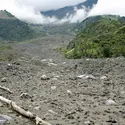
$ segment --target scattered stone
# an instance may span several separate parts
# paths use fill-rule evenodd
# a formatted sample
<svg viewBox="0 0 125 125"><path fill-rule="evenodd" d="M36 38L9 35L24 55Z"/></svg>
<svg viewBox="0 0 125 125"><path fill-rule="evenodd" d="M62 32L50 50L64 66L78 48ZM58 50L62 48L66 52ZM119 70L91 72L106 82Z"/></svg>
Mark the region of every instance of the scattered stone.
<svg viewBox="0 0 125 125"><path fill-rule="evenodd" d="M121 93L120 91L121 95L125 95L125 91L121 91Z"/></svg>
<svg viewBox="0 0 125 125"><path fill-rule="evenodd" d="M95 80L96 79L93 75L89 74L91 75L87 75L86 74L85 79L91 79Z"/></svg>
<svg viewBox="0 0 125 125"><path fill-rule="evenodd" d="M47 111L53 114L57 114L55 115L59 114L57 113L56 112L52 110L49 110Z"/></svg>
<svg viewBox="0 0 125 125"><path fill-rule="evenodd" d="M42 59L41 62L51 62L49 63L53 62L53 59Z"/></svg>
<svg viewBox="0 0 125 125"><path fill-rule="evenodd" d="M77 76L77 78L86 79L91 79L95 80L96 79L93 75L89 74L85 74L83 75Z"/></svg>
<svg viewBox="0 0 125 125"><path fill-rule="evenodd" d="M54 75L55 78L60 78L60 76L58 75Z"/></svg>
<svg viewBox="0 0 125 125"><path fill-rule="evenodd" d="M57 66L57 64L53 63L48 63L48 66Z"/></svg>
<svg viewBox="0 0 125 125"><path fill-rule="evenodd" d="M86 59L86 61L89 61L91 59Z"/></svg>
<svg viewBox="0 0 125 125"><path fill-rule="evenodd" d="M14 63L13 61L13 64L18 65L20 65L20 63L15 61Z"/></svg>
<svg viewBox="0 0 125 125"><path fill-rule="evenodd" d="M116 102L110 99L108 100L106 100L105 104L108 105L116 105Z"/></svg>
<svg viewBox="0 0 125 125"><path fill-rule="evenodd" d="M12 66L12 64L8 63L7 66Z"/></svg>
<svg viewBox="0 0 125 125"><path fill-rule="evenodd" d="M40 107L38 106L33 109L37 110L40 110Z"/></svg>
<svg viewBox="0 0 125 125"><path fill-rule="evenodd" d="M12 114L14 112L12 110L8 110L7 113Z"/></svg>
<svg viewBox="0 0 125 125"><path fill-rule="evenodd" d="M32 108L32 105L27 106L30 108Z"/></svg>
<svg viewBox="0 0 125 125"><path fill-rule="evenodd" d="M22 93L20 96L21 98L26 99L32 98L32 96L30 94L26 93Z"/></svg>
<svg viewBox="0 0 125 125"><path fill-rule="evenodd" d="M67 90L68 95L72 95L72 94L71 90Z"/></svg>
<svg viewBox="0 0 125 125"><path fill-rule="evenodd" d="M51 90L56 90L57 87L55 86L51 86Z"/></svg>
<svg viewBox="0 0 125 125"><path fill-rule="evenodd" d="M64 65L67 63L65 62L61 63Z"/></svg>
<svg viewBox="0 0 125 125"><path fill-rule="evenodd" d="M79 75L81 76L77 76L77 77L83 79L81 78L85 78L85 75Z"/></svg>
<svg viewBox="0 0 125 125"><path fill-rule="evenodd" d="M89 121L85 121L84 124L86 125L90 125L92 123Z"/></svg>
<svg viewBox="0 0 125 125"><path fill-rule="evenodd" d="M48 60L46 59L42 59L41 62L46 62Z"/></svg>
<svg viewBox="0 0 125 125"><path fill-rule="evenodd" d="M125 59L123 56L121 56L116 58L119 60Z"/></svg>
<svg viewBox="0 0 125 125"><path fill-rule="evenodd" d="M49 80L49 79L45 74L41 76L41 80Z"/></svg>
<svg viewBox="0 0 125 125"><path fill-rule="evenodd" d="M7 78L5 77L4 76L1 80L1 82L7 82Z"/></svg>
<svg viewBox="0 0 125 125"><path fill-rule="evenodd" d="M100 77L101 80L106 80L108 78L105 76Z"/></svg>

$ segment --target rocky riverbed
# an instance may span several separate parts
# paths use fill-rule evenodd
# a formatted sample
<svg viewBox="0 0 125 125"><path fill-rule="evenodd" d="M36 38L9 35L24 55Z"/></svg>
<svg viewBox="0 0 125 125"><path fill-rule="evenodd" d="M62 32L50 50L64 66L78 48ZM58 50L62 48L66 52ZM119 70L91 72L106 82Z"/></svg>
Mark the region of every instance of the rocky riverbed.
<svg viewBox="0 0 125 125"><path fill-rule="evenodd" d="M73 37L74 36L63 36L59 35L55 36L52 36L40 38L26 42L18 43L13 45L15 52L20 53L20 56L14 61L0 61L0 85L8 88L14 93L9 95L9 93L0 89L0 95L12 100L25 109L30 111L36 114L46 121L50 122L53 125L125 125L125 58L122 57L106 59L85 59L73 60L66 59L56 51L56 48L66 46ZM21 116L13 111L6 104L0 103L0 125L5 121L4 125L34 125L34 123L30 120Z"/></svg>

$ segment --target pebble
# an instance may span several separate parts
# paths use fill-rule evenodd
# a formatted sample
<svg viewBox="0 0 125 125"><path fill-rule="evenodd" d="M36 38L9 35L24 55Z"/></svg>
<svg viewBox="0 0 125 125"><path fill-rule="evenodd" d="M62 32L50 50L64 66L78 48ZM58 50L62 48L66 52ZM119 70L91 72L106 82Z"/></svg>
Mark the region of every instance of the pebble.
<svg viewBox="0 0 125 125"><path fill-rule="evenodd" d="M45 74L41 76L41 80L49 80L49 79Z"/></svg>
<svg viewBox="0 0 125 125"><path fill-rule="evenodd" d="M49 66L57 66L57 64L53 63L48 63Z"/></svg>
<svg viewBox="0 0 125 125"><path fill-rule="evenodd" d="M100 77L101 80L104 80L108 78L105 76Z"/></svg>
<svg viewBox="0 0 125 125"><path fill-rule="evenodd" d="M123 91L119 92L123 95L125 95L125 91Z"/></svg>
<svg viewBox="0 0 125 125"><path fill-rule="evenodd" d="M57 87L55 86L51 86L51 90L56 90Z"/></svg>
<svg viewBox="0 0 125 125"><path fill-rule="evenodd" d="M53 114L59 114L54 111L50 109L50 110L47 111Z"/></svg>
<svg viewBox="0 0 125 125"><path fill-rule="evenodd" d="M23 93L19 96L22 98L29 99L27 98L31 98L33 97L29 94L27 93Z"/></svg>
<svg viewBox="0 0 125 125"><path fill-rule="evenodd" d="M33 109L37 110L40 110L40 107L38 106Z"/></svg>
<svg viewBox="0 0 125 125"><path fill-rule="evenodd" d="M1 80L1 82L7 82L7 78L5 77L4 76Z"/></svg>
<svg viewBox="0 0 125 125"><path fill-rule="evenodd" d="M63 65L67 63L65 62L62 63Z"/></svg>
<svg viewBox="0 0 125 125"><path fill-rule="evenodd" d="M106 100L105 104L108 105L116 105L116 102L110 99L108 100Z"/></svg>
<svg viewBox="0 0 125 125"><path fill-rule="evenodd" d="M72 94L71 90L67 90L67 92L69 95L73 95Z"/></svg>
<svg viewBox="0 0 125 125"><path fill-rule="evenodd" d="M83 75L77 76L77 78L86 79L96 79L93 75L89 74L85 74Z"/></svg>
<svg viewBox="0 0 125 125"><path fill-rule="evenodd" d="M90 121L86 121L85 120L84 124L88 125L92 123Z"/></svg>
<svg viewBox="0 0 125 125"><path fill-rule="evenodd" d="M87 75L86 74L85 79L94 79L96 78L92 75Z"/></svg>
<svg viewBox="0 0 125 125"><path fill-rule="evenodd" d="M86 59L86 61L89 61L91 59Z"/></svg>
<svg viewBox="0 0 125 125"><path fill-rule="evenodd" d="M12 66L12 64L8 63L7 66Z"/></svg>

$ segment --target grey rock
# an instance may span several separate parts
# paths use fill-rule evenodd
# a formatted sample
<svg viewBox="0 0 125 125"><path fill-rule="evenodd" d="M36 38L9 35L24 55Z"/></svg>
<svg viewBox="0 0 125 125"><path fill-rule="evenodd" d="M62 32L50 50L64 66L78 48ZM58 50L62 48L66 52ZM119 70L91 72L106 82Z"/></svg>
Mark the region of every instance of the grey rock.
<svg viewBox="0 0 125 125"><path fill-rule="evenodd" d="M91 79L95 80L96 79L93 75L89 74L85 74L83 75L77 76L77 78L86 79Z"/></svg>
<svg viewBox="0 0 125 125"><path fill-rule="evenodd" d="M1 82L7 82L7 78L5 77L4 76L1 80Z"/></svg>
<svg viewBox="0 0 125 125"><path fill-rule="evenodd" d="M19 96L24 99L32 98L33 97L29 94L27 93L23 93Z"/></svg>
<svg viewBox="0 0 125 125"><path fill-rule="evenodd" d="M116 102L110 99L108 100L106 100L105 104L108 105L116 105Z"/></svg>
<svg viewBox="0 0 125 125"><path fill-rule="evenodd" d="M41 80L49 80L49 76L48 78L45 74L41 76Z"/></svg>

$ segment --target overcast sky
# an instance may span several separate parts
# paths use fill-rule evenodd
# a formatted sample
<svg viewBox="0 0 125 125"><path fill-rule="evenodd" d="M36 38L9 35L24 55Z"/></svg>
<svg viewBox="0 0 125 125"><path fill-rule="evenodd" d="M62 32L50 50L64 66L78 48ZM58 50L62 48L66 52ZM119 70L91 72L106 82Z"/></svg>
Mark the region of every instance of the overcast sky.
<svg viewBox="0 0 125 125"><path fill-rule="evenodd" d="M125 16L125 0L98 0L98 4L93 8L89 15L89 16L93 15L91 16L96 15L109 14L116 15Z"/></svg>
<svg viewBox="0 0 125 125"><path fill-rule="evenodd" d="M41 23L41 24L45 23L62 22L68 21L70 22L74 22L81 21L84 19L85 19L86 14L86 10L85 8L81 9L75 9L76 13L72 15L71 15L67 18L66 16L64 19L60 20L54 17L50 18L51 17L46 17L40 14L40 11L48 10L52 9L56 9L62 7L71 5L75 5L82 2L87 1L85 0L0 0L0 10L4 10L5 9L14 15L18 18L22 20L27 21L33 23ZM125 0L98 0L97 6L96 4L91 11L90 10L89 16L99 15L106 14L113 14L118 15L125 16Z"/></svg>
<svg viewBox="0 0 125 125"><path fill-rule="evenodd" d="M0 10L4 10L5 9L14 15L18 18L22 20L31 22L32 23L48 23L59 22L57 23L62 22L69 21L73 18L73 22L77 20L79 20L79 19L76 18L78 17L73 17L77 15L71 15L70 18L65 18L62 20L61 21L55 18L56 17L49 18L51 17L46 17L40 14L40 11L43 11L52 9L56 9L67 6L74 5L75 5L82 2L87 1L85 0L0 0ZM80 13L77 14L80 15L80 19L81 20L82 20L81 15L81 11L79 10ZM83 14L84 13L83 11L85 10L82 10Z"/></svg>
<svg viewBox="0 0 125 125"><path fill-rule="evenodd" d="M60 8L65 6L74 5L85 1L87 0L0 0L0 9L9 9L16 5L16 6L20 7L29 6L35 8L33 9L43 10L47 10Z"/></svg>

